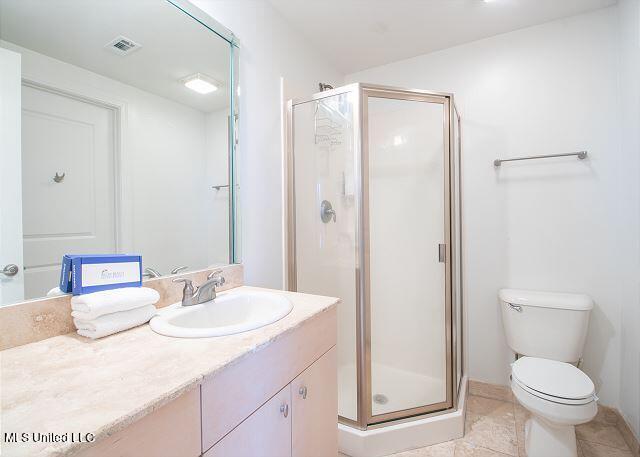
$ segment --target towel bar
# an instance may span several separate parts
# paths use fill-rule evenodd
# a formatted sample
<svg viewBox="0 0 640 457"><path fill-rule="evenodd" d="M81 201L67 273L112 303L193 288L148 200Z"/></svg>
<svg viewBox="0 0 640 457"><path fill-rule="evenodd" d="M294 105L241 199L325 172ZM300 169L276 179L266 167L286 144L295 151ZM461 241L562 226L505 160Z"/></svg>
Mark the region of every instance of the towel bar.
<svg viewBox="0 0 640 457"><path fill-rule="evenodd" d="M550 158L570 156L577 156L578 159L582 160L587 157L587 151L579 151L577 152L545 155L533 156L528 156L516 158L504 159L495 159L493 163L495 167L499 167L504 162L525 160L538 159Z"/></svg>

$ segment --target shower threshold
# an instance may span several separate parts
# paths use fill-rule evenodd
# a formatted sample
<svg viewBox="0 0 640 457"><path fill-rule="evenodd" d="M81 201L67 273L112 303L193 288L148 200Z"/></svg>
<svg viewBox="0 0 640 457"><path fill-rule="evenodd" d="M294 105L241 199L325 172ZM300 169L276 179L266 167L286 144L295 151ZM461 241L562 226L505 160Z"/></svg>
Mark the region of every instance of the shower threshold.
<svg viewBox="0 0 640 457"><path fill-rule="evenodd" d="M344 424L338 424L338 443L340 452L344 453L352 457L380 457L395 453L427 446L459 438L464 435L464 424L467 390L467 380L465 376L462 380L458 401L457 409L383 424L379 424L366 430L360 430Z"/></svg>

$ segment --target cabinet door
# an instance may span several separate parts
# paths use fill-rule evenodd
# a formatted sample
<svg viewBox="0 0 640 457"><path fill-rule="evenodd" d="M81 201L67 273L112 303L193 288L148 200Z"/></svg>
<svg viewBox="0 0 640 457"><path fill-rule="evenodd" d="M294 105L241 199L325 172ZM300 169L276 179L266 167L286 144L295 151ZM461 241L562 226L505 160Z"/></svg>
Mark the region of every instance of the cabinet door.
<svg viewBox="0 0 640 457"><path fill-rule="evenodd" d="M204 457L284 457L291 456L291 423L292 413L290 384L279 392L223 438L204 454Z"/></svg>
<svg viewBox="0 0 640 457"><path fill-rule="evenodd" d="M324 457L337 455L337 373L336 350L335 346L299 375L291 384L292 404L292 457Z"/></svg>

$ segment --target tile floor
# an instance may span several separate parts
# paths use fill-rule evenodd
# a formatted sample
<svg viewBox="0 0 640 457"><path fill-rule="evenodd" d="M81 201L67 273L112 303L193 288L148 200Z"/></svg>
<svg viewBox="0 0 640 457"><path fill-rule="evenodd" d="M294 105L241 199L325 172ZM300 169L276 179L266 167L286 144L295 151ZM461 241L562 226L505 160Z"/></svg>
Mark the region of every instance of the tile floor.
<svg viewBox="0 0 640 457"><path fill-rule="evenodd" d="M500 457L508 456L525 457L524 448L524 425L529 413L516 402L503 401L474 395L468 397L465 433L463 438L419 449L393 454L393 457ZM634 457L616 426L617 417L602 409L593 421L576 427L576 433L578 441L578 457Z"/></svg>

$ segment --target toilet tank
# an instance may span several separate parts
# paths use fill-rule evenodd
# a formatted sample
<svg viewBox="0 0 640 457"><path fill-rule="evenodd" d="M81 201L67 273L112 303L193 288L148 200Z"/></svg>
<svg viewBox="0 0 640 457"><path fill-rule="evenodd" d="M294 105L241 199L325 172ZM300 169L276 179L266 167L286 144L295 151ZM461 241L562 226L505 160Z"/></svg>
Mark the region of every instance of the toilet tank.
<svg viewBox="0 0 640 457"><path fill-rule="evenodd" d="M513 351L521 355L550 359L565 362L576 362L581 358L587 333L590 313L593 307L593 300L587 295L512 289L500 289L499 296L504 328L508 344Z"/></svg>

